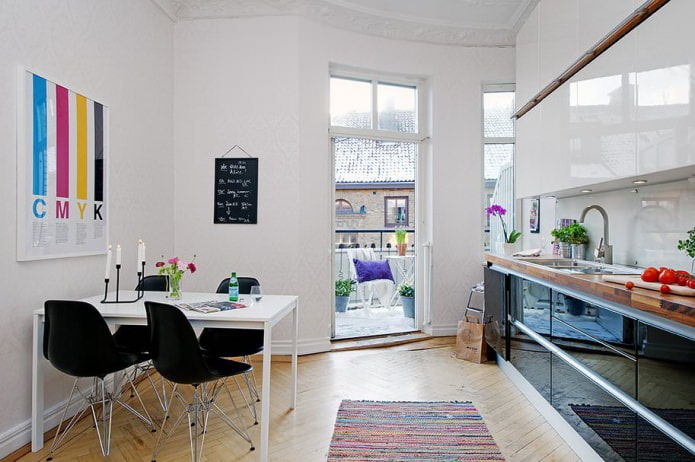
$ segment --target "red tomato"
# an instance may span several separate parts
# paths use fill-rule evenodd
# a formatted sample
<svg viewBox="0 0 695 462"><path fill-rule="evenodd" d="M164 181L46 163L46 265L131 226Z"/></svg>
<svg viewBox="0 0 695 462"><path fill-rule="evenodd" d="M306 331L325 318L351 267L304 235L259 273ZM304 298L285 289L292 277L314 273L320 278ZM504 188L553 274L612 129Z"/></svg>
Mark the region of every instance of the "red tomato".
<svg viewBox="0 0 695 462"><path fill-rule="evenodd" d="M666 284L672 284L676 282L677 278L677 274L674 270L670 269L666 269L662 271L661 271L659 275L658 281L661 283Z"/></svg>
<svg viewBox="0 0 695 462"><path fill-rule="evenodd" d="M664 266L660 267L659 268L659 273L660 273L665 270L670 268L666 267L662 267Z"/></svg>
<svg viewBox="0 0 695 462"><path fill-rule="evenodd" d="M690 278L690 274L686 271L682 270L678 270L677 272L676 270L677 275L685 277L686 279Z"/></svg>
<svg viewBox="0 0 695 462"><path fill-rule="evenodd" d="M688 278L685 277L681 275L679 275L676 281L679 286L684 286L687 284Z"/></svg>
<svg viewBox="0 0 695 462"><path fill-rule="evenodd" d="M687 287L693 289L695 289L695 279L691 279L687 281Z"/></svg>
<svg viewBox="0 0 695 462"><path fill-rule="evenodd" d="M665 284L663 284L660 288L660 292L663 294L667 294L671 292L671 290L669 286Z"/></svg>
<svg viewBox="0 0 695 462"><path fill-rule="evenodd" d="M634 283L632 281L628 281L625 283L625 287L629 290L633 289L634 287Z"/></svg>
<svg viewBox="0 0 695 462"><path fill-rule="evenodd" d="M659 272L656 268L652 267L649 267L644 270L641 276L642 280L646 282L658 282L659 276Z"/></svg>

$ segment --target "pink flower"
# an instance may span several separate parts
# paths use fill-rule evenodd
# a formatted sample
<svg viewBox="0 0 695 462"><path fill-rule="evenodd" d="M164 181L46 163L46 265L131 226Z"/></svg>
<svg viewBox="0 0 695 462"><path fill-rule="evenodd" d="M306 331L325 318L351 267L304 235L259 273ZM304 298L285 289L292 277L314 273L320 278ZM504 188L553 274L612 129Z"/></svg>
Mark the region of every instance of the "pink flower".
<svg viewBox="0 0 695 462"><path fill-rule="evenodd" d="M501 206L497 204L492 205L486 209L486 211L488 215L497 216L502 216L506 214L506 209L505 209Z"/></svg>
<svg viewBox="0 0 695 462"><path fill-rule="evenodd" d="M194 273L197 269L196 265L192 262L188 264L188 269L189 269L191 273Z"/></svg>
<svg viewBox="0 0 695 462"><path fill-rule="evenodd" d="M166 264L162 261L158 261L160 262L156 262L155 267L162 267Z"/></svg>
<svg viewBox="0 0 695 462"><path fill-rule="evenodd" d="M170 264L176 264L179 260L179 258L177 257L172 257L174 258L170 258L167 262Z"/></svg>
<svg viewBox="0 0 695 462"><path fill-rule="evenodd" d="M182 260L177 260L176 265L178 270L183 271L185 271L187 267L187 263Z"/></svg>

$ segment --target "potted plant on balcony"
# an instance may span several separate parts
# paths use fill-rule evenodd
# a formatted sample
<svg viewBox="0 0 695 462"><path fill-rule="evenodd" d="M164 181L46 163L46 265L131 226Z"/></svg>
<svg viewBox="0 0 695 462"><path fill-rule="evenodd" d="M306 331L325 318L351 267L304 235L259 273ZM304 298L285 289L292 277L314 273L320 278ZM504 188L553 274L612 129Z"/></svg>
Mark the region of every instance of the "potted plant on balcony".
<svg viewBox="0 0 695 462"><path fill-rule="evenodd" d="M415 309L414 292L413 281L404 281L398 286L398 290L402 303L404 313L405 317L411 318L415 319Z"/></svg>
<svg viewBox="0 0 695 462"><path fill-rule="evenodd" d="M407 245L406 240L407 236L407 232L405 228L400 228L395 230L395 235L397 246L398 256L406 256Z"/></svg>
<svg viewBox="0 0 695 462"><path fill-rule="evenodd" d="M355 291L355 287L356 281L352 279L337 279L335 282L335 298L336 312L346 312L351 293Z"/></svg>

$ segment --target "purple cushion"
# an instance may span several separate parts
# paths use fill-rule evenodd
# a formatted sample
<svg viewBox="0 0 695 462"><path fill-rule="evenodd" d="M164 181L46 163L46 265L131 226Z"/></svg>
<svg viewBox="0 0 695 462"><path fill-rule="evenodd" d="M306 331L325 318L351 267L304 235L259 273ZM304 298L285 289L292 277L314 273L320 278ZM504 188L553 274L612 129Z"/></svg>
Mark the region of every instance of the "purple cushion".
<svg viewBox="0 0 695 462"><path fill-rule="evenodd" d="M382 279L394 280L389 264L387 260L363 260L353 259L357 276L357 281L360 283Z"/></svg>

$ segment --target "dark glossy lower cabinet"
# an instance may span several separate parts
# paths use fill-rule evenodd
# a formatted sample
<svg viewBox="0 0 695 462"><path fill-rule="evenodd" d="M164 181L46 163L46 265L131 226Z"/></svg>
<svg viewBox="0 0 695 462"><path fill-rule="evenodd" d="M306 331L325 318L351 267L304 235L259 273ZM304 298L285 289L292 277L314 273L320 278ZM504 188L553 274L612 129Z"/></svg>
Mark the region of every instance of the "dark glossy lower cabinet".
<svg viewBox="0 0 695 462"><path fill-rule="evenodd" d="M695 440L695 340L664 330L605 306L593 304L518 276L507 275L507 343L508 360L524 377L588 443L606 461L695 461L695 456L676 442L672 426L689 437ZM616 398L626 402L633 401L635 408L646 415L651 411L667 422L663 431L642 418ZM598 375L601 379L588 378L592 374Z"/></svg>
<svg viewBox="0 0 695 462"><path fill-rule="evenodd" d="M609 394L564 361L553 355L552 360L552 393L551 404L558 412L605 461L635 460L637 438L636 415Z"/></svg>
<svg viewBox="0 0 695 462"><path fill-rule="evenodd" d="M692 438L695 438L695 341L650 325L639 322L638 375L638 394L640 403L647 407L672 425ZM658 434L654 436L641 434L642 440L647 436L652 440L660 441L659 446L669 449L674 458L669 460L695 460L694 457L678 446L665 446L670 443Z"/></svg>

